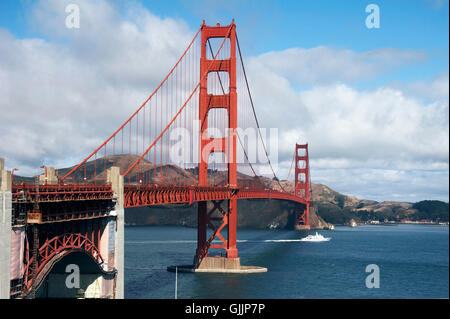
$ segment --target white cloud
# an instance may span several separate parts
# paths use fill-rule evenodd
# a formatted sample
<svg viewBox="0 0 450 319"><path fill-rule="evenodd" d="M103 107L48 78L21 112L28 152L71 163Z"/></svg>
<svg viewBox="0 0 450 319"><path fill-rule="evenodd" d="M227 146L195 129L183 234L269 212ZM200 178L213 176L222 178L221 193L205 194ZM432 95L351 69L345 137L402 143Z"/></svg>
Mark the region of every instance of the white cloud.
<svg viewBox="0 0 450 319"><path fill-rule="evenodd" d="M353 82L361 79L366 80L372 79L377 75L393 68L424 61L428 58L425 52L414 50L405 50L390 48L385 48L359 53L346 49L338 49L322 46L309 49L297 48L293 48L282 51L266 53L254 58L248 60L250 68L264 70L264 72L272 72L284 77L295 85L305 85L331 83L338 81Z"/></svg>
<svg viewBox="0 0 450 319"><path fill-rule="evenodd" d="M268 81L273 76L260 71L253 82L254 95L260 119L266 127L274 123L283 123L283 129L280 133L287 148L282 150L288 155L289 146L297 140L309 141L316 157L323 158L329 157L337 158L392 160L432 160L448 163L448 99L437 100L427 104L396 89L385 87L368 90L357 90L345 84L335 84L319 86L297 93L284 78L274 81ZM290 117L286 114L296 114ZM258 70L250 69L256 73Z"/></svg>
<svg viewBox="0 0 450 319"><path fill-rule="evenodd" d="M136 4L128 4L125 11L120 14L110 1L75 1L80 7L80 29L66 29L65 24L65 6L73 1L54 1L39 1L35 6L31 15L35 24L45 35L45 39L17 39L5 30L0 29L0 107L2 115L0 154L7 157L7 164L21 167L21 174L35 173L42 161L47 165L72 164L89 153L117 128L143 102L174 64L193 37L193 33L183 21L159 18ZM67 158L69 153L75 158Z"/></svg>
<svg viewBox="0 0 450 319"><path fill-rule="evenodd" d="M406 85L390 85L369 89L356 89L348 83L373 71L372 75L397 65L404 64L408 59L396 50L377 50L361 55L348 51L342 52L319 48L322 53L326 52L327 58L318 56L316 60L304 50L293 50L288 54L284 51L267 54L251 58L248 72L251 76L251 85L259 116L263 126L269 127L275 123L281 123L280 136L279 175L283 178L287 176L295 142L309 143L313 181L322 182L339 190L355 194L361 190L360 179L372 180L374 187L367 188L363 195L376 200L384 196L398 200L402 195L405 200L430 198L434 192L441 199L448 199L449 139L448 71L430 79ZM395 199L389 195L393 176L404 176L398 182ZM318 82L310 88L302 91L294 89L297 82L312 84ZM423 183L426 178L414 178L422 174L431 176L428 183ZM342 63L320 63L329 59L334 60L334 56ZM288 55L296 52L304 52L293 58ZM367 56L378 57L368 63ZM346 55L358 58L345 60ZM392 172L388 174L377 173L385 170ZM332 174L339 171L339 180ZM423 193L412 191L421 188Z"/></svg>
<svg viewBox="0 0 450 319"><path fill-rule="evenodd" d="M432 101L443 101L448 103L449 95L449 71L437 75L430 80L427 80L415 82L408 85L397 84L395 87L403 91L408 95Z"/></svg>
<svg viewBox="0 0 450 319"><path fill-rule="evenodd" d="M430 198L449 202L449 189L448 185L449 175L448 171L399 170L362 168L347 168L345 169L312 169L313 181L329 185L333 185L335 189L344 194L350 194L360 198L381 201L391 200L413 202Z"/></svg>

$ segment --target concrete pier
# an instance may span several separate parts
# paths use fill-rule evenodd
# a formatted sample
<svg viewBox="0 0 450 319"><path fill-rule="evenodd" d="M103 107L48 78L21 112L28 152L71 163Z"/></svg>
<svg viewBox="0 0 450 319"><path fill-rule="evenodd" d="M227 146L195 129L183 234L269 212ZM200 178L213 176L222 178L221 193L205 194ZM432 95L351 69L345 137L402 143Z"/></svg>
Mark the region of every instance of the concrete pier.
<svg viewBox="0 0 450 319"><path fill-rule="evenodd" d="M114 266L117 270L117 274L115 290L115 299L124 299L124 179L120 172L120 167L111 167L107 172L107 180L111 185L116 200L114 211L111 212L111 215L115 215L117 219L115 232L114 255Z"/></svg>
<svg viewBox="0 0 450 319"><path fill-rule="evenodd" d="M297 225L296 223L295 228L295 230L308 230L312 229L310 227L310 225Z"/></svg>
<svg viewBox="0 0 450 319"><path fill-rule="evenodd" d="M40 175L39 176L39 184L42 185L57 185L58 183L58 179L54 167L53 167L47 166L49 167L45 167L45 173Z"/></svg>
<svg viewBox="0 0 450 319"><path fill-rule="evenodd" d="M4 159L0 157L0 299L10 299L10 278L11 238L12 224L11 220L12 212L12 195L11 172L4 169Z"/></svg>
<svg viewBox="0 0 450 319"><path fill-rule="evenodd" d="M228 258L217 256L215 257L207 257L202 260L198 267L191 265L169 266L167 269L168 271L175 272L176 267L179 272L211 273L228 273L243 274L260 273L267 272L267 268L263 267L253 266L241 266L240 262L240 258Z"/></svg>

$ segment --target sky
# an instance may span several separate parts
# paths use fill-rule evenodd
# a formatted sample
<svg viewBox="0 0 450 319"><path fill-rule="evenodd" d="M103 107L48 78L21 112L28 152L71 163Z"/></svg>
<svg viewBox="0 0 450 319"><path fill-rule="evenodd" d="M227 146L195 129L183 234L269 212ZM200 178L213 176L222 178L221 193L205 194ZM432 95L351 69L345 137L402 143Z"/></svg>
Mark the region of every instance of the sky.
<svg viewBox="0 0 450 319"><path fill-rule="evenodd" d="M92 151L121 124L155 88L177 60L202 23L228 25L234 18L260 125L265 128L277 127L279 132L277 174L282 180L288 174L295 142L309 142L312 182L325 184L341 193L378 201L417 201L427 199L449 200L449 10L447 0L347 1L214 1L186 0L170 1L4 0L0 2L0 108L2 123L0 127L0 156L6 158L6 169L19 168L18 174L27 175L38 174L40 165L60 167L75 163ZM66 29L67 4L77 4L80 8L80 29ZM365 21L369 14L365 9L368 4L377 4L380 11L380 28L367 28Z"/></svg>

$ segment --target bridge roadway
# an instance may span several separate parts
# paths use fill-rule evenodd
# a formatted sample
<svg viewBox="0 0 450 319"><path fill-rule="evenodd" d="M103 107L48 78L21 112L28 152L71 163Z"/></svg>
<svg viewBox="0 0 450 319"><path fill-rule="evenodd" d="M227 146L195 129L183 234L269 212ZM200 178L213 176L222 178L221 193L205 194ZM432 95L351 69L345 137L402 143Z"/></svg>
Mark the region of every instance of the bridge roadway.
<svg viewBox="0 0 450 319"><path fill-rule="evenodd" d="M231 199L233 195L238 199L278 199L296 202L306 205L306 200L302 198L289 193L267 189L243 187L244 188L218 187L180 186L160 186L124 185L124 204L125 208L149 206L184 203L189 204L196 202L216 200L224 200ZM74 201L105 200L112 200L114 196L111 185L96 185L89 184L85 185L40 185L37 192L35 185L13 185L12 202L14 203L35 202L37 193L39 203Z"/></svg>

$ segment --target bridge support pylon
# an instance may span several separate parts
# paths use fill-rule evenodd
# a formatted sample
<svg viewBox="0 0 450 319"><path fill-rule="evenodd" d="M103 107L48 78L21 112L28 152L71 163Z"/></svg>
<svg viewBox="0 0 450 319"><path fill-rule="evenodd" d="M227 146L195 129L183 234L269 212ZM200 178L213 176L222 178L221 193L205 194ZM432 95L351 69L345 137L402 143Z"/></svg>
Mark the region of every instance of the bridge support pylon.
<svg viewBox="0 0 450 319"><path fill-rule="evenodd" d="M295 220L295 229L300 230L309 230L310 228L309 220L310 204L310 178L309 163L308 144L296 144L295 155L295 195L300 197L305 198L306 204L301 207L296 211Z"/></svg>
<svg viewBox="0 0 450 319"><path fill-rule="evenodd" d="M200 131L200 152L198 185L203 186L209 186L208 173L208 161L210 154L217 152L225 153L228 166L228 185L232 187L237 185L236 145L236 136L234 131L237 127L237 104L236 81L236 27L234 22L229 26L222 26L218 25L214 27L206 26L203 22L201 34L201 50L200 73L202 77L200 83L199 109ZM240 269L240 262L236 246L237 201L234 195L226 204L222 201L209 202L212 209L208 209L208 202L202 202L198 204L198 243L194 264L199 269L206 269L221 264L228 268ZM217 108L226 110L228 115L228 122L226 126L231 130L229 136L220 138L210 138L207 131L209 111ZM207 56L208 42L210 38L218 38L229 39L230 45L229 58L224 60L216 60L214 64ZM218 95L208 94L208 74L213 72L227 72L229 77L229 94ZM208 255L209 248L224 248L227 256L217 264L216 260L211 259ZM220 231L227 227L228 232L227 240L222 236ZM219 239L222 244L212 244L213 239ZM207 238L208 227L214 232ZM214 225L213 221L220 222L218 226Z"/></svg>
<svg viewBox="0 0 450 319"><path fill-rule="evenodd" d="M11 239L12 225L11 221L12 205L11 171L4 170L4 159L0 157L0 299L10 299L10 267L11 245Z"/></svg>
<svg viewBox="0 0 450 319"><path fill-rule="evenodd" d="M114 267L117 271L115 285L115 290L114 295L115 299L124 299L124 178L120 173L120 167L111 167L107 172L107 180L111 185L115 198L115 204L114 211L110 213L116 216L115 226L114 263Z"/></svg>
<svg viewBox="0 0 450 319"><path fill-rule="evenodd" d="M266 267L241 266L236 244L237 234L237 164L236 155L237 137L236 133L237 125L236 42L236 27L234 20L230 26L207 26L203 23L201 31L200 91L199 96L200 145L198 186L209 187L208 170L208 158L213 153L224 153L228 168L227 185L233 193L228 201L203 201L198 203L198 231L197 248L193 267L185 267L178 269L181 271L185 270L199 272L230 272L237 273L266 272ZM229 122L225 125L228 129L228 135L220 138L213 138L208 135L208 114L213 109L226 109ZM207 58L208 44L209 38L220 38L224 41L229 40L229 52L229 58L221 60L217 59L213 60ZM220 73L228 73L229 83L228 94L224 88L221 95L208 93L208 75L215 72L220 78ZM209 249L225 249L225 255L213 256L209 255ZM227 227L227 239L220 233ZM208 239L208 229L213 230ZM215 240L221 242L217 244L212 242ZM172 266L167 270L174 270ZM222 42L221 50L223 50L223 42Z"/></svg>

